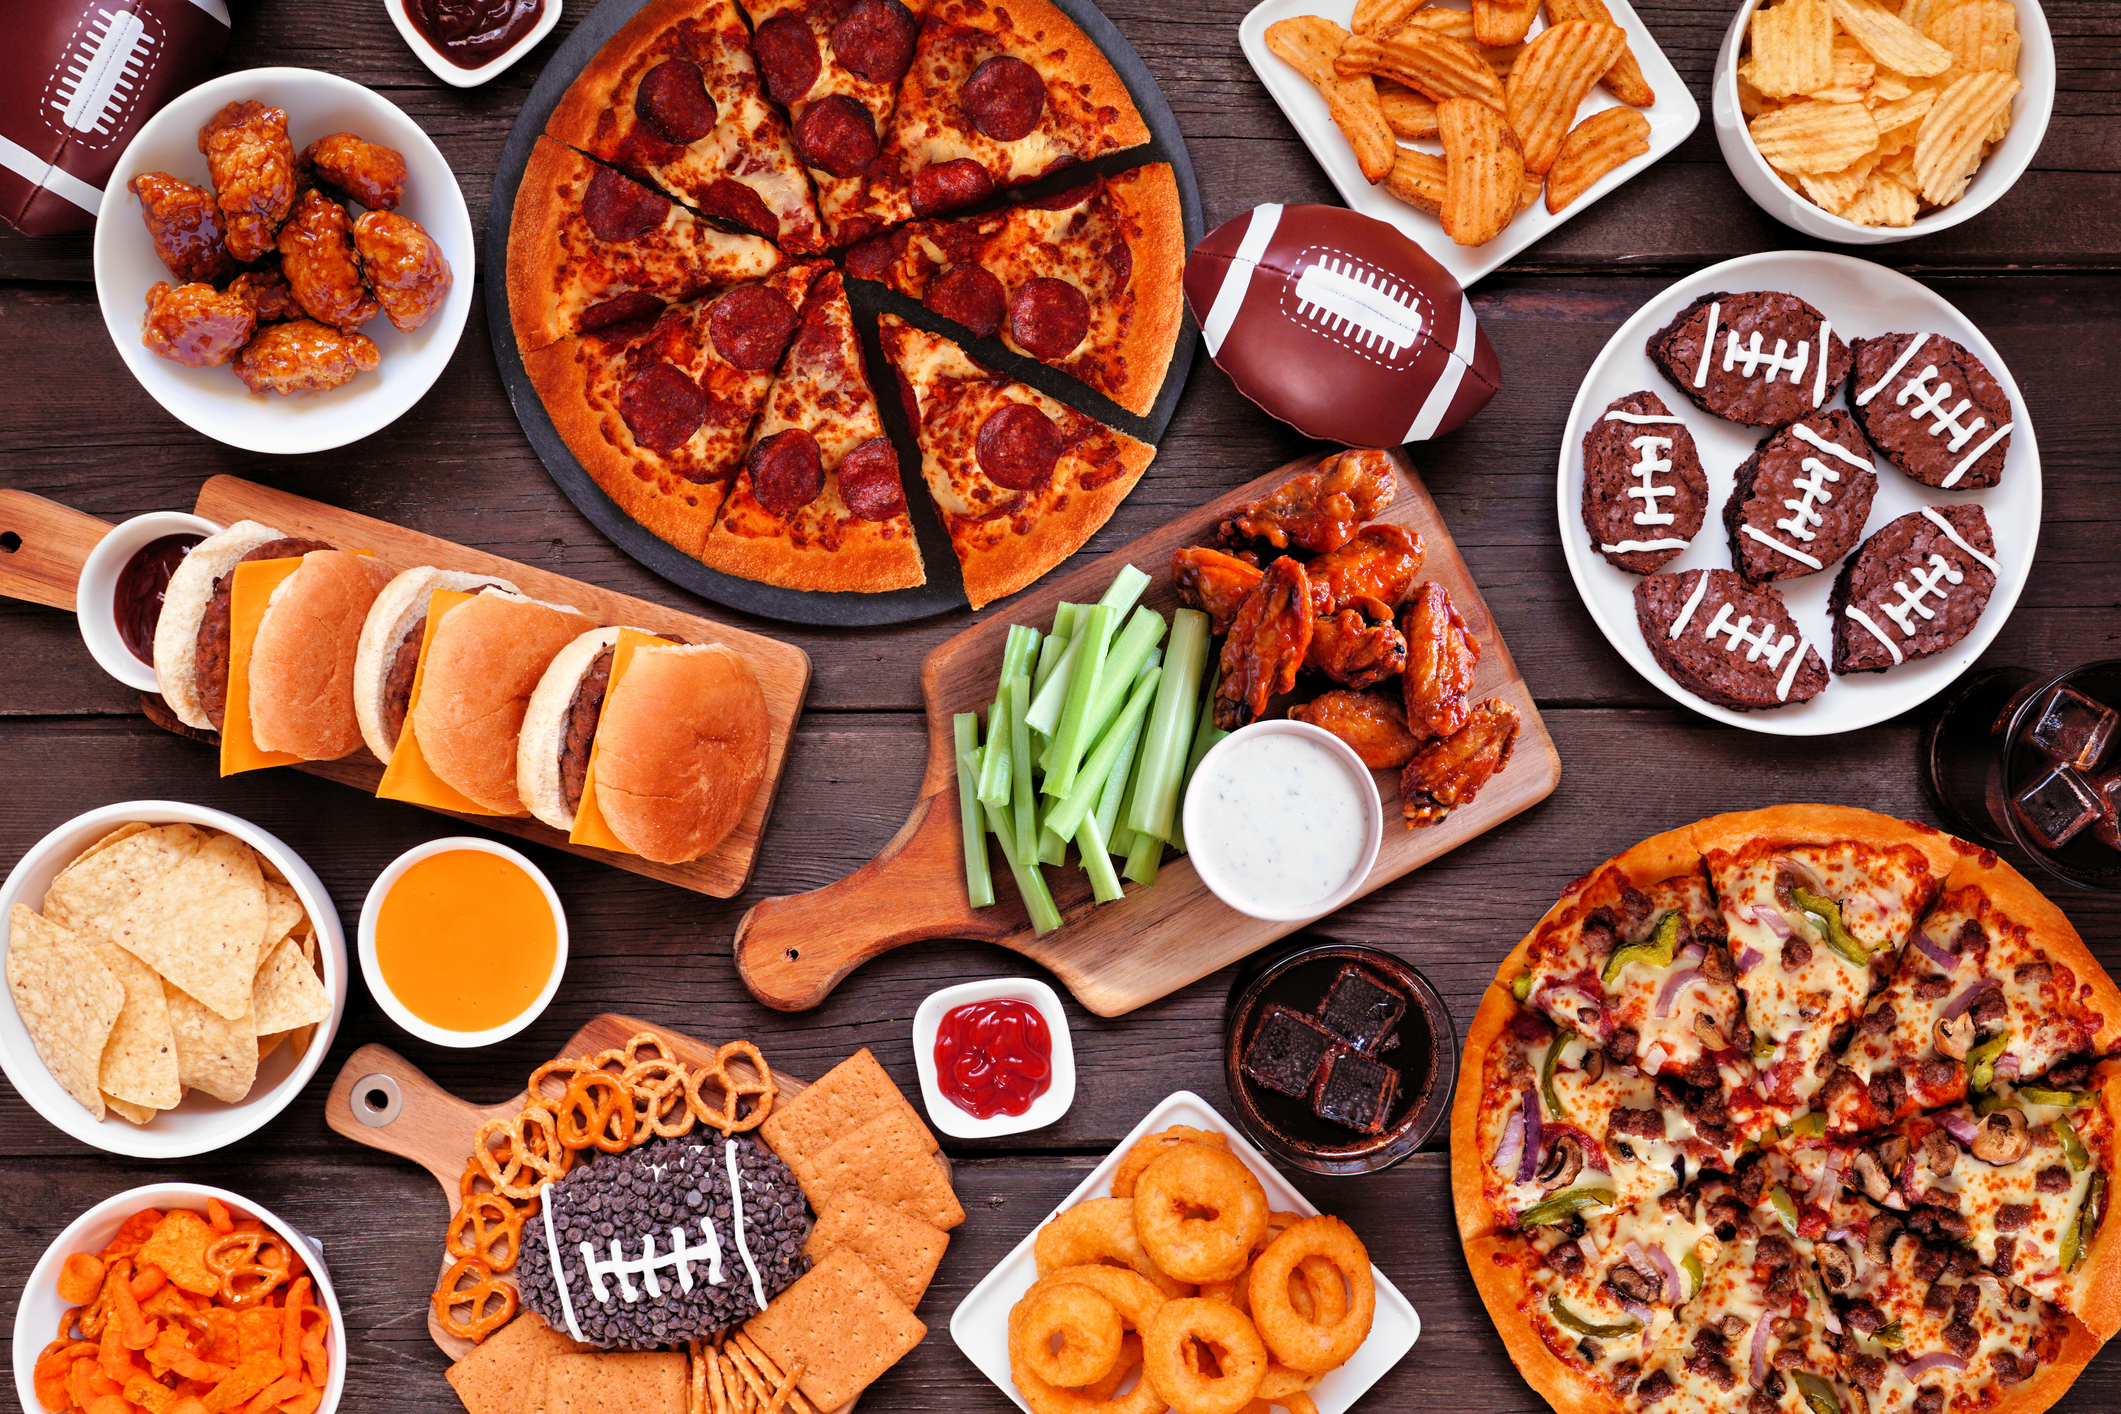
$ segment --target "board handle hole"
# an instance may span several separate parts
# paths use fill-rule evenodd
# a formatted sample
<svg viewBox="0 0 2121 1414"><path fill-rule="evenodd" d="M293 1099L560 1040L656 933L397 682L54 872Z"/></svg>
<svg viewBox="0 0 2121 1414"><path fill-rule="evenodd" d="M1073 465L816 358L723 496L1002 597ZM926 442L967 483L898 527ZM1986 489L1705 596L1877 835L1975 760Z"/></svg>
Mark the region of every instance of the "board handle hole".
<svg viewBox="0 0 2121 1414"><path fill-rule="evenodd" d="M12 554L20 550L23 542L20 534L13 531L0 532L0 552Z"/></svg>
<svg viewBox="0 0 2121 1414"><path fill-rule="evenodd" d="M793 947L786 950L786 956L791 961L798 961L800 956L799 951Z"/></svg>

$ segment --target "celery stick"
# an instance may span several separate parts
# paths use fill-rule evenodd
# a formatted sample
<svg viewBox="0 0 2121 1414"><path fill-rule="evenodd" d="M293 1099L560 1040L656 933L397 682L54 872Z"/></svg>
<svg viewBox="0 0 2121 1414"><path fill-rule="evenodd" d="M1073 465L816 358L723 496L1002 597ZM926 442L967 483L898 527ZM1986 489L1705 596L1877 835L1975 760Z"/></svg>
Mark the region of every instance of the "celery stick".
<svg viewBox="0 0 2121 1414"><path fill-rule="evenodd" d="M1009 802L1012 780L1011 728L1007 693L1003 691L990 706L987 715L988 729L977 780L977 796L983 804L1006 806Z"/></svg>
<svg viewBox="0 0 2121 1414"><path fill-rule="evenodd" d="M1033 729L1051 736L1057 724L1069 692L1075 666L1081 655L1083 635L1077 634L1069 640L1061 657L1050 674L1044 687L1039 690L1030 709L1029 722Z"/></svg>
<svg viewBox="0 0 2121 1414"><path fill-rule="evenodd" d="M1142 733L1142 724L1137 721L1124 738L1111 770L1107 774L1094 815L1098 821L1099 834L1108 844L1133 774L1133 769Z"/></svg>
<svg viewBox="0 0 2121 1414"><path fill-rule="evenodd" d="M1132 732L1140 730L1161 679L1161 670L1151 670L1138 680L1122 711L1079 769L1074 788L1053 807L1047 818L1047 828L1056 835L1074 836L1083 816L1094 810L1102 796L1104 786Z"/></svg>
<svg viewBox="0 0 2121 1414"><path fill-rule="evenodd" d="M1075 835L1080 850L1082 865L1090 880L1094 899L1101 904L1124 898L1124 890L1112 865L1106 842L1094 812L1083 816Z"/></svg>
<svg viewBox="0 0 2121 1414"><path fill-rule="evenodd" d="M1008 632L999 680L1005 680L1019 672L1030 673L1041 640L1037 630L1024 625L1012 625Z"/></svg>
<svg viewBox="0 0 2121 1414"><path fill-rule="evenodd" d="M975 776L974 747L977 737L977 716L966 712L953 717L958 766L958 784L968 897L973 908L991 906L995 900L990 872L982 810L974 786Z"/></svg>
<svg viewBox="0 0 2121 1414"><path fill-rule="evenodd" d="M1084 606L1075 603L1063 602L1056 606L1054 624L1050 632L1059 634L1065 637L1073 637Z"/></svg>
<svg viewBox="0 0 2121 1414"><path fill-rule="evenodd" d="M1180 854L1187 852L1182 825L1184 796L1202 759L1228 732L1215 727L1213 705L1221 677L1218 671L1205 674L1205 688L1197 715L1197 725L1180 784L1180 809L1173 821L1173 833L1170 842Z"/></svg>
<svg viewBox="0 0 2121 1414"><path fill-rule="evenodd" d="M1036 794L1033 779L1029 732L1025 720L1025 710L1029 695L1028 677L1018 674L1008 680L1005 691L1010 703L1009 722L1011 733L1011 804L1015 837L1027 862L1037 854Z"/></svg>
<svg viewBox="0 0 2121 1414"><path fill-rule="evenodd" d="M1145 832L1137 832L1133 846L1126 858L1124 873L1126 878L1145 885L1153 885L1160 867L1164 846L1163 841Z"/></svg>
<svg viewBox="0 0 2121 1414"><path fill-rule="evenodd" d="M1035 933L1042 935L1056 930L1063 921L1045 882L1034 863L1025 859L1017 849L1014 830L1008 812L983 804L982 809L987 819L989 829L996 835L1014 877Z"/></svg>
<svg viewBox="0 0 2121 1414"><path fill-rule="evenodd" d="M1073 789L1083 755L1093 745L1089 733L1090 708L1102 679L1116 615L1110 607L1101 604L1092 608L1079 639L1081 652L1058 723L1052 729L1053 740L1046 764L1045 793L1064 798Z"/></svg>
<svg viewBox="0 0 2121 1414"><path fill-rule="evenodd" d="M1135 605L1151 580L1151 576L1129 563L1122 567L1098 603L1113 610L1115 621L1125 616Z"/></svg>
<svg viewBox="0 0 2121 1414"><path fill-rule="evenodd" d="M1126 702L1142 665L1156 649L1167 628L1162 617L1149 608L1137 608L1123 631L1113 641L1091 703L1089 720L1085 728L1085 741L1097 741Z"/></svg>
<svg viewBox="0 0 2121 1414"><path fill-rule="evenodd" d="M1062 659L1071 640L1069 635L1057 632L1046 636L1041 643L1033 676L1034 695L1042 690Z"/></svg>
<svg viewBox="0 0 2121 1414"><path fill-rule="evenodd" d="M1060 867L1065 865L1068 840L1062 838L1040 825L1038 863L1046 865Z"/></svg>
<svg viewBox="0 0 2121 1414"><path fill-rule="evenodd" d="M1160 842L1170 837L1184 766L1194 730L1199 691L1209 643L1209 617L1193 609L1176 610L1162 678L1143 741L1138 769L1140 777L1126 821L1137 833L1150 835Z"/></svg>

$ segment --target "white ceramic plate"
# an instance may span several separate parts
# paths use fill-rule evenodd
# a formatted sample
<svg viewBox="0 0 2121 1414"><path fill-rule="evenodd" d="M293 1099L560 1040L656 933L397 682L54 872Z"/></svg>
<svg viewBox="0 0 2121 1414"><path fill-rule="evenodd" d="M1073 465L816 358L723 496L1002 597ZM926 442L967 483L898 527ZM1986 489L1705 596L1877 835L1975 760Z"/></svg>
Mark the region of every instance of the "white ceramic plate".
<svg viewBox="0 0 2121 1414"><path fill-rule="evenodd" d="M1087 1178L962 1300L951 1318L951 1336L968 1359L1027 1414L1030 1410L1011 1379L1007 1336L1008 1312L1037 1279L1032 1247L1039 1225L1077 1202L1108 1195L1111 1176L1123 1156L1140 1137L1178 1124L1225 1133L1231 1149L1262 1181L1272 1210L1315 1215L1319 1212L1236 1127L1195 1094L1180 1091L1158 1104ZM1368 1338L1349 1362L1326 1376L1309 1393L1321 1414L1343 1414L1405 1356L1420 1335L1420 1319L1414 1307L1373 1263L1376 1297L1374 1322Z"/></svg>
<svg viewBox="0 0 2121 1414"><path fill-rule="evenodd" d="M177 1109L158 1113L148 1125L137 1127L112 1113L100 1124L52 1076L33 1046L9 992L0 1001L0 1069L32 1108L67 1135L108 1152L152 1160L185 1157L218 1150L251 1134L287 1107L319 1069L344 1014L348 983L345 941L336 907L313 870L276 836L226 812L170 801L131 801L103 807L64 823L29 849L0 886L0 957L9 943L7 921L16 902L36 911L55 876L84 850L124 822L187 823L236 835L273 863L293 887L316 930L324 982L333 1009L298 1062L290 1045L282 1044L260 1065L256 1081L245 1100L231 1105L194 1091Z"/></svg>
<svg viewBox="0 0 2121 1414"><path fill-rule="evenodd" d="M106 325L122 358L142 385L175 418L215 440L250 451L290 455L331 449L365 437L396 420L428 391L448 363L465 325L476 282L473 234L464 200L450 167L432 141L407 114L371 89L334 75L298 68L262 68L218 77L173 100L142 126L114 169L95 231L93 255L97 291ZM226 103L251 98L287 110L290 138L297 152L327 134L345 130L400 152L407 164L409 182L399 212L419 222L439 244L452 270L452 284L441 308L412 333L400 333L381 315L360 331L379 346L380 366L327 393L253 395L228 367L191 369L150 352L140 341L146 293L156 281L173 279L158 257L127 182L141 171L162 171L197 185L208 185L206 160L197 147L198 129Z"/></svg>
<svg viewBox="0 0 2121 1414"><path fill-rule="evenodd" d="M331 1319L326 1341L330 1369L317 1414L334 1414L341 1402L345 1381L345 1322L319 1246L262 1206L228 1190L189 1183L170 1183L133 1188L100 1202L76 1219L51 1244L33 1270L15 1311L12 1359L21 1409L41 1410L34 1388L34 1362L55 1332L66 1307L54 1288L58 1272L66 1257L78 1252L97 1252L112 1239L127 1216L146 1208L187 1208L205 1215L208 1198L219 1198L237 1218L254 1217L298 1245L308 1265L317 1301Z"/></svg>
<svg viewBox="0 0 2121 1414"><path fill-rule="evenodd" d="M1561 438L1557 497L1561 537L1572 575L1589 612L1612 644L1642 675L1676 701L1716 720L1761 733L1786 736L1823 736L1865 728L1914 708L1955 680L1987 647L2007 620L2032 566L2041 520L2041 473L2036 438L2023 395L1994 347L1955 306L1911 278L1869 262L1829 252L1771 252L1734 259L1685 277L1649 301L1615 333L1586 374ZM1732 567L1720 516L1738 468L1768 433L1723 420L1698 409L1668 383L1644 351L1647 340L1693 300L1711 291L1775 290L1794 294L1821 310L1844 340L1900 332L1942 333L1972 351L1996 377L2012 403L2014 427L2000 484L1986 490L1949 492L1922 484L1882 459L1874 459L1879 485L1864 535L1926 505L1981 503L1992 528L2001 570L1992 598L1971 632L1950 650L1885 671L1834 677L1809 703L1743 714L1705 701L1680 685L1655 662L1637 622L1633 595L1640 578L1611 565L1592 548L1581 517L1583 435L1612 401L1635 390L1654 390L1685 422L1695 439L1710 490L1704 528L1664 572ZM1831 660L1829 595L1840 561L1808 576L1776 583L1807 642ZM1845 389L1830 399L1828 407L1847 407Z"/></svg>
<svg viewBox="0 0 2121 1414"><path fill-rule="evenodd" d="M1627 31L1629 44L1656 96L1655 105L1642 111L1650 126L1650 151L1607 174L1559 213L1548 213L1542 198L1517 214L1499 236L1479 247L1460 246L1444 234L1438 219L1401 201L1382 185L1373 186L1363 177L1349 143L1331 119L1325 100L1304 77L1266 48L1265 29L1284 18L1319 15L1347 28L1352 20L1355 0L1263 0L1240 22L1240 43L1248 60L1350 208L1391 224L1423 248L1467 288L1676 149L1697 126L1701 114L1686 85L1627 0L1607 0L1613 19ZM1577 121L1619 103L1602 88L1595 87L1579 109ZM1440 143L1429 141L1412 145L1440 154ZM1543 18L1534 24L1533 35L1545 26ZM1466 4L1446 4L1442 8L1467 8Z"/></svg>
<svg viewBox="0 0 2121 1414"><path fill-rule="evenodd" d="M913 1048L923 1096L931 1125L957 1138L991 1138L1047 1127L1063 1118L1075 1097L1076 1073L1070 1030L1061 1000L1051 987L1035 978L1001 978L957 985L934 992L917 1008L912 1027ZM1051 1047L1049 1088L1021 1115L996 1114L983 1120L958 1107L941 1089L935 1055L940 1023L951 1010L974 1003L1006 999L1024 1002L1036 1008L1047 1025Z"/></svg>

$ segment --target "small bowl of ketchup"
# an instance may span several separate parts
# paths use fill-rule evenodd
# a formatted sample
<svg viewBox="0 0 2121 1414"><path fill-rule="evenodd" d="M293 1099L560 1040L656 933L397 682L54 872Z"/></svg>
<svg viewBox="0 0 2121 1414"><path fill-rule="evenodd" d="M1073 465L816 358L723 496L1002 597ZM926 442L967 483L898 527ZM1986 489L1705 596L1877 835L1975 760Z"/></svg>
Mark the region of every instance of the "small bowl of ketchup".
<svg viewBox="0 0 2121 1414"><path fill-rule="evenodd" d="M929 996L917 1010L913 1025L913 1048L926 1107L933 1126L956 1138L988 1138L1045 1127L1059 1120L1072 1105L1076 1080L1072 1044L1064 1010L1056 993L1045 983L1031 978L1006 978L950 986Z"/></svg>
<svg viewBox="0 0 2121 1414"><path fill-rule="evenodd" d="M405 42L438 78L456 87L480 86L509 68L552 31L561 17L562 0L384 0L385 8Z"/></svg>
<svg viewBox="0 0 2121 1414"><path fill-rule="evenodd" d="M77 621L82 638L97 663L117 681L144 692L158 690L153 665L153 640L167 586L174 570L193 545L224 528L198 516L176 512L151 512L121 522L99 541L84 561L77 588Z"/></svg>

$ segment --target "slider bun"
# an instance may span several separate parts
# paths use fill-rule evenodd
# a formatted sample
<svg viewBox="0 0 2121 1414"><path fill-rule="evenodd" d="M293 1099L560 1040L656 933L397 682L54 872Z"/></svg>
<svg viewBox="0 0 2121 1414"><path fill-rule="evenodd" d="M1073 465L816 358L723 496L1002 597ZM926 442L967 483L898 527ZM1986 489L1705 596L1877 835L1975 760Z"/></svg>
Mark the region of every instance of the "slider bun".
<svg viewBox="0 0 2121 1414"><path fill-rule="evenodd" d="M253 549L284 536L283 531L245 519L200 542L178 564L168 584L154 635L153 660L160 693L181 722L203 731L215 730L200 701L197 683L196 639L216 581Z"/></svg>
<svg viewBox="0 0 2121 1414"><path fill-rule="evenodd" d="M560 758L570 709L581 680L601 653L615 645L624 627L610 626L590 630L574 639L554 657L531 696L519 738L517 765L517 791L532 816L563 833L573 830L575 812L568 802L561 774Z"/></svg>
<svg viewBox="0 0 2121 1414"><path fill-rule="evenodd" d="M353 674L353 705L360 733L370 752L387 765L397 741L386 732L386 705L389 674L405 637L426 617L433 592L440 590L466 592L488 585L519 593L515 585L500 577L422 566L405 570L389 582L370 607L358 641Z"/></svg>
<svg viewBox="0 0 2121 1414"><path fill-rule="evenodd" d="M420 696L408 720L427 762L438 778L484 809L511 816L525 813L516 782L518 738L531 696L549 663L569 642L595 624L573 607L549 604L504 591L478 594L446 614L434 629L425 658Z"/></svg>
<svg viewBox="0 0 2121 1414"><path fill-rule="evenodd" d="M304 554L297 568L275 587L260 620L249 663L249 712L252 739L261 750L291 753L305 760L330 760L348 755L363 744L354 711L352 684L357 644L368 610L393 574L390 567L371 557L330 549Z"/></svg>
<svg viewBox="0 0 2121 1414"><path fill-rule="evenodd" d="M757 680L739 654L719 644L638 648L625 674L607 696L598 729L595 785L598 807L615 836L642 858L669 865L694 860L716 848L740 822L765 775L769 735L766 705Z"/></svg>

